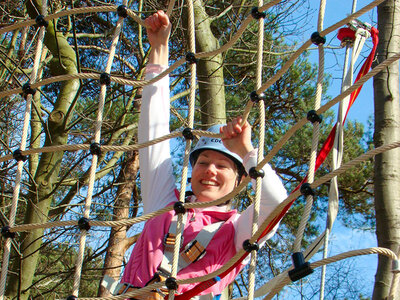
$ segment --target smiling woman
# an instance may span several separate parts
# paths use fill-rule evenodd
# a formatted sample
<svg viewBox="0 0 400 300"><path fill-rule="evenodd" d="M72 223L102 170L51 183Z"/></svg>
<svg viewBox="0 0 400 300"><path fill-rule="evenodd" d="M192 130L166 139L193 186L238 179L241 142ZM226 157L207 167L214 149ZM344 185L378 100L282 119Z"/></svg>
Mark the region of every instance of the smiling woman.
<svg viewBox="0 0 400 300"><path fill-rule="evenodd" d="M233 257L243 246L243 242L251 237L251 226L253 218L253 207L251 206L240 214L226 205L189 209L185 212L182 248L180 250L177 279L185 279L209 274L217 270ZM232 191L246 172L257 164L257 151L251 144L251 126L239 117L225 125L214 125L209 131L222 134L222 139L202 137L192 152L190 158L192 173L191 180L193 195L185 199L190 202L204 202L219 199ZM177 232L177 219L175 211L169 211L146 222L142 233L133 250L122 279L122 286L117 293L122 294L155 282L163 281L171 275L172 252ZM175 204L178 200L170 153L169 142L165 141L139 150L140 162L141 190L145 214ZM166 76L158 81L143 88L143 97L138 132L139 144L169 134L170 103L169 98L169 77ZM146 79L154 78L168 67L168 42L171 26L167 15L160 10L145 20L152 51L146 71ZM264 221L277 205L287 197L286 191L277 175L268 164L263 167L265 175L262 179L259 225ZM215 284L202 291L196 299L226 299L224 290L234 279L246 263L242 263ZM136 299L164 299L164 290L156 290ZM174 289L178 293L183 293L192 289L196 284L181 284ZM271 238L277 228L263 239Z"/></svg>

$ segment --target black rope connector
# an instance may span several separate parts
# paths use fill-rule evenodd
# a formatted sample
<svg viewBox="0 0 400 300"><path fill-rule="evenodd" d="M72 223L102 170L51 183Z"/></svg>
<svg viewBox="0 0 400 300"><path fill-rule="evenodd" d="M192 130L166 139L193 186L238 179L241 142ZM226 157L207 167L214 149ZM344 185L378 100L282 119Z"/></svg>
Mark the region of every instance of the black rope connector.
<svg viewBox="0 0 400 300"><path fill-rule="evenodd" d="M166 286L168 290L177 290L178 288L178 286L176 278L172 277L168 277L165 281L165 286Z"/></svg>
<svg viewBox="0 0 400 300"><path fill-rule="evenodd" d="M192 52L188 52L185 57L187 62L190 64L195 64L193 63L197 64L198 60L195 56L196 55Z"/></svg>
<svg viewBox="0 0 400 300"><path fill-rule="evenodd" d="M89 219L88 219L84 217L83 217L78 220L78 226L80 230L84 230L88 231L91 227Z"/></svg>
<svg viewBox="0 0 400 300"><path fill-rule="evenodd" d="M250 243L249 239L248 239L243 242L243 249L247 252L257 251L259 250L259 246L257 242L251 243Z"/></svg>
<svg viewBox="0 0 400 300"><path fill-rule="evenodd" d="M188 127L189 128L185 128L182 132L183 137L187 140L193 140L194 138L194 136L192 132L192 129Z"/></svg>
<svg viewBox="0 0 400 300"><path fill-rule="evenodd" d="M13 152L13 157L17 162L22 161L24 162L25 161L29 158L21 153L23 152L19 149L18 149Z"/></svg>
<svg viewBox="0 0 400 300"><path fill-rule="evenodd" d="M263 93L258 94L256 93L258 92L254 91L250 93L250 100L254 103L258 103L260 101L265 99L265 94Z"/></svg>
<svg viewBox="0 0 400 300"><path fill-rule="evenodd" d="M111 81L110 74L104 72L100 74L100 83L101 85L105 85L109 86L111 83Z"/></svg>
<svg viewBox="0 0 400 300"><path fill-rule="evenodd" d="M35 19L36 25L39 27L46 27L48 26L48 22L45 20L43 15L38 15Z"/></svg>
<svg viewBox="0 0 400 300"><path fill-rule="evenodd" d="M318 45L325 44L326 40L326 38L321 36L319 32L314 32L313 34L312 32L311 39L312 43L318 46Z"/></svg>
<svg viewBox="0 0 400 300"><path fill-rule="evenodd" d="M174 203L174 210L176 213L177 214L183 214L187 211L186 210L182 202L178 201Z"/></svg>
<svg viewBox="0 0 400 300"><path fill-rule="evenodd" d="M10 230L10 226L5 226L3 227L2 227L1 231L1 235L5 238L14 238L16 234L15 232L11 232Z"/></svg>
<svg viewBox="0 0 400 300"><path fill-rule="evenodd" d="M308 183L303 183L300 188L300 191L302 195L306 196L306 197L310 195L313 196L315 195L314 190L312 189L310 184Z"/></svg>
<svg viewBox="0 0 400 300"><path fill-rule="evenodd" d="M265 175L265 173L263 169L261 169L257 171L255 167L251 167L249 170L249 174L250 178L255 179L257 179L259 177L263 178Z"/></svg>
<svg viewBox="0 0 400 300"><path fill-rule="evenodd" d="M26 97L30 94L30 95L34 95L36 93L36 89L33 89L28 81L27 83L26 83L22 86L23 96Z"/></svg>
<svg viewBox="0 0 400 300"><path fill-rule="evenodd" d="M100 156L101 152L101 145L99 143L93 142L90 146L90 152L93 156L94 155Z"/></svg>
<svg viewBox="0 0 400 300"><path fill-rule="evenodd" d="M122 17L123 18L127 18L128 15L126 6L125 5L121 5L117 7L117 12L118 16Z"/></svg>
<svg viewBox="0 0 400 300"><path fill-rule="evenodd" d="M317 114L315 110L310 110L307 114L307 120L314 124L316 122L320 123L322 122L322 118L321 116Z"/></svg>
<svg viewBox="0 0 400 300"><path fill-rule="evenodd" d="M72 295L69 296L65 299L68 300L78 300L78 298L76 296Z"/></svg>
<svg viewBox="0 0 400 300"><path fill-rule="evenodd" d="M313 273L313 269L310 267L310 263L309 262L305 262L304 257L302 252L297 252L292 254L292 260L294 267L295 268L289 271L289 276L293 283L294 282L309 275L309 274Z"/></svg>
<svg viewBox="0 0 400 300"><path fill-rule="evenodd" d="M251 14L254 19L258 19L267 17L265 12L260 12L258 7L253 7L251 11Z"/></svg>

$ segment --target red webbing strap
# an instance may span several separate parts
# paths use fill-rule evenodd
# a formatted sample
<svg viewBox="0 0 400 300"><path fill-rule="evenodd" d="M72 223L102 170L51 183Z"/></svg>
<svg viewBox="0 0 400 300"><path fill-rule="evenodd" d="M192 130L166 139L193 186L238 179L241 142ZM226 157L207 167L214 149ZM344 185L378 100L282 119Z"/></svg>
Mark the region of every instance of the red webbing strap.
<svg viewBox="0 0 400 300"><path fill-rule="evenodd" d="M374 61L377 46L379 41L378 36L378 31L376 28L372 27L370 32L373 44L372 50L361 68L355 80L355 83L369 71L372 65L373 59ZM316 159L315 171L317 170L325 160L332 148L334 143L337 125L335 124L320 150ZM344 123L347 117L350 108L353 104L357 98L361 90L362 86L361 86L351 93L350 98L349 104L346 111L343 122ZM296 190L306 181L307 177L305 177L298 187L294 190Z"/></svg>
<svg viewBox="0 0 400 300"><path fill-rule="evenodd" d="M356 82L363 76L368 73L372 65L373 61L375 57L375 53L378 45L379 40L378 36L379 32L376 28L372 27L370 31L371 36L373 44L373 46L370 53L357 76L355 82ZM351 94L350 103L346 113L346 117L350 107L354 102L358 96L361 90L362 86L361 86Z"/></svg>
<svg viewBox="0 0 400 300"><path fill-rule="evenodd" d="M373 44L372 50L361 68L355 80L355 83L369 71L372 65L373 59L374 61L377 46L379 41L378 36L378 31L376 28L372 27L370 32ZM317 170L325 160L327 156L331 150L333 146L334 141L336 132L336 124L332 129L328 137L324 143L317 157L316 162L315 170ZM349 104L346 111L343 122L344 123L346 119L351 106L352 106L359 94L361 90L362 86L361 86L351 93Z"/></svg>
<svg viewBox="0 0 400 300"><path fill-rule="evenodd" d="M363 76L368 73L374 59L376 50L378 43L378 31L376 28L372 27L370 32L371 34L373 45L371 52L366 60L356 78L355 83ZM336 124L332 129L329 135L318 154L316 161L315 170L317 170L325 160L333 146L336 132ZM188 300L210 287L219 281L219 279L212 278L212 279L207 280L200 283L192 289L182 294L174 296L176 300ZM257 240L258 241L272 230L280 221L295 201L295 199L286 205L279 215L271 221ZM249 253L246 253L228 269L219 275L218 278L223 278L239 265ZM360 93L362 86L361 86L351 94L349 104L343 122L345 121L350 108ZM296 191L307 180L306 176L302 181L292 192ZM167 295L165 299L169 299Z"/></svg>

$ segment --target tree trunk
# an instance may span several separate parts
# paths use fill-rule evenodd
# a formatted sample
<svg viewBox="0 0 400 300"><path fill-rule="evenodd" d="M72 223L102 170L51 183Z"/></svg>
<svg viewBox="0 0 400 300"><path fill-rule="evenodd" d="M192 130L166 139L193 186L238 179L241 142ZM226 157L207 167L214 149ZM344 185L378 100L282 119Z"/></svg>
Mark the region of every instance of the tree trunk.
<svg viewBox="0 0 400 300"><path fill-rule="evenodd" d="M200 105L199 109L201 112L201 123L206 127L216 123L225 123L226 121L225 94L223 68L223 59L222 54L218 54L218 55L200 60L197 65L197 73L199 85ZM215 50L220 47L218 40L214 36L210 26L212 21L212 19L207 15L203 1L197 0L193 4L194 8L195 24L196 52L207 52Z"/></svg>
<svg viewBox="0 0 400 300"><path fill-rule="evenodd" d="M396 253L400 244L400 225L399 221L400 213L400 149L395 149L376 156L375 161L375 176L374 180L375 186L376 233L378 242L378 246L392 249ZM376 147L400 140L399 80L399 62L393 64L374 77L375 124L374 143ZM400 2L396 0L388 0L378 6L378 25L380 44L379 42L377 57L378 63L400 51ZM384 299L388 298L392 277L391 268L392 264L390 260L384 256L379 256L373 295L373 299Z"/></svg>
<svg viewBox="0 0 400 300"><path fill-rule="evenodd" d="M48 221L48 213L54 196L50 196L57 181L63 152L54 152L50 153L45 153L41 155L35 174L35 183L28 197L28 201L25 218L25 224L43 223ZM38 261L40 248L42 244L43 229L39 229L21 234L21 247L22 257L17 258L13 265L10 274L8 288L5 294L10 297L15 297L18 293L18 284L11 284L21 281L20 294L20 300L26 300L29 296L29 289L32 283ZM67 133L65 130L68 120L66 120L67 113L77 92L79 84L79 80L71 80L62 83L60 89L58 97L55 103L54 108L48 119L48 130L46 133L45 146L63 145L67 143ZM55 33L52 21L50 21L46 31L44 42L46 46L52 53L54 58L50 67L52 75L69 74L73 74L77 73L76 58L74 51L63 36ZM41 1L28 1L26 4L29 15L33 20L37 15L37 11L41 11ZM57 37L57 44L55 40Z"/></svg>
<svg viewBox="0 0 400 300"><path fill-rule="evenodd" d="M135 181L139 166L138 152L134 152L129 155L128 153L125 164L121 169L118 179L119 186L113 212L113 220L116 221L129 218L130 201L133 197L135 203L131 203L134 208L133 216L137 216L138 198L138 194ZM124 254L131 244L130 240L125 236L129 227L125 226L111 228L110 236L103 268L103 276L107 275L117 280L120 275L123 262ZM100 285L98 296L101 297L105 297L110 296L110 293Z"/></svg>

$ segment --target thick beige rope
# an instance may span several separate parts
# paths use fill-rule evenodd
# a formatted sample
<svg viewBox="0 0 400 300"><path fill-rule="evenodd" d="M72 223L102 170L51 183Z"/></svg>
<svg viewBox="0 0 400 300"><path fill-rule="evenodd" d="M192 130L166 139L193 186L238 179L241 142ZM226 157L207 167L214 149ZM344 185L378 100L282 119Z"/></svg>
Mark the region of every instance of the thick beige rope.
<svg viewBox="0 0 400 300"><path fill-rule="evenodd" d="M300 222L293 248L293 252L301 252L301 244L306 226L311 212L313 201L313 196L309 194L306 198L306 203L301 221ZM311 184L314 180L315 170L315 166L317 154L319 137L320 123L315 121L313 124L313 130L312 145L310 157L309 168L307 175L307 183ZM318 44L319 58L319 64L317 84L314 108L316 111L320 108L323 88L324 74L324 48L323 44ZM318 22L318 32L321 32L323 27L323 22L326 4L325 0L320 0L320 6Z"/></svg>
<svg viewBox="0 0 400 300"><path fill-rule="evenodd" d="M260 18L258 21L258 38L257 59L256 82L256 90L262 85L263 65L264 27L264 18ZM259 121L260 122L259 129L259 141L257 157L257 165L263 158L264 149L265 131L265 106L264 101L258 101L258 111L260 112ZM253 236L258 229L259 218L260 212L261 193L262 185L262 178L257 176L256 181L255 191L256 190L254 202L253 212L252 229L252 234ZM251 253L251 257L250 261L248 275L249 273L248 286L248 299L251 300L254 298L256 268L257 262L257 251L253 250ZM260 0L258 2L258 6L261 7L264 1Z"/></svg>
<svg viewBox="0 0 400 300"><path fill-rule="evenodd" d="M17 168L12 200L10 212L9 222L8 226L12 227L15 223L20 190L21 188L21 181L24 161L20 160L17 164ZM3 252L3 256L0 279L0 300L2 300L4 296L11 248L11 238L6 238ZM33 67L30 78L31 83L35 82L37 79L38 70L40 65L41 57L43 46L43 42L45 34L45 27L41 27L39 31ZM24 120L20 145L20 149L21 151L25 150L31 114L31 108L33 95L30 94L26 96L26 105L24 115ZM47 10L47 1L43 1L42 8L42 14L46 16Z"/></svg>
<svg viewBox="0 0 400 300"><path fill-rule="evenodd" d="M312 269L313 269L332 263L352 257L365 255L376 254L384 255L388 257L393 260L398 260L397 256L394 252L389 249L376 247L368 248L364 249L354 250L343 253L311 263L310 265ZM263 300L268 300L273 298L283 287L291 282L290 277L286 276L287 272L285 270L285 277L281 281L281 283L271 290L268 294Z"/></svg>
<svg viewBox="0 0 400 300"><path fill-rule="evenodd" d="M178 271L178 264L180 251L180 247L186 218L184 218L184 214L180 213L178 217L176 237L174 248L171 272L171 277L176 278ZM196 72L197 70L195 62L190 65L190 93L188 107L187 123L189 128L193 128L194 122L195 97L196 95ZM181 185L179 197L179 203L185 203L185 194L188 175L189 157L192 141L191 139L187 139L185 149L184 159L181 176ZM187 3L188 26L189 42L189 52L196 53L195 42L195 30L194 9L192 0L188 0ZM174 300L175 290L170 290L168 298L170 300Z"/></svg>
<svg viewBox="0 0 400 300"><path fill-rule="evenodd" d="M73 290L72 294L77 297L79 294L79 288L82 272L82 268L84 257L84 253L86 246L87 229L82 229L80 234L79 249L76 264L74 279ZM96 173L98 161L98 154L92 152L92 160L90 170L88 187L83 216L85 219L89 220ZM94 133L94 142L98 144L100 143L101 135L101 131L103 116L104 105L106 96L107 84L101 84L98 109L96 117ZM120 16L115 27L109 54L105 70L105 74L110 74L119 38L124 20L124 18ZM123 0L123 5L127 5L127 0Z"/></svg>

